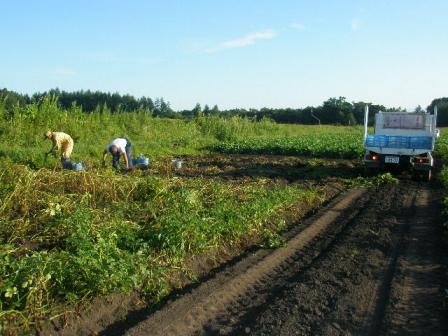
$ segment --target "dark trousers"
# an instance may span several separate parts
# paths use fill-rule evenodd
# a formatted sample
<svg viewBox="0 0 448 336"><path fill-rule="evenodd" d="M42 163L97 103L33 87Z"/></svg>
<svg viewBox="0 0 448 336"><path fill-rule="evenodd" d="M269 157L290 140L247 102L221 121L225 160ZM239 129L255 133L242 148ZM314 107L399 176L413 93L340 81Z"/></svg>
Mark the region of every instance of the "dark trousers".
<svg viewBox="0 0 448 336"><path fill-rule="evenodd" d="M131 143L128 139L124 137L124 138L127 142L125 149L126 154L128 158L129 168L131 168L133 167L132 158L132 152ZM117 154L112 154L112 164L115 169L118 169L119 167L119 162L121 154L119 153L115 153Z"/></svg>

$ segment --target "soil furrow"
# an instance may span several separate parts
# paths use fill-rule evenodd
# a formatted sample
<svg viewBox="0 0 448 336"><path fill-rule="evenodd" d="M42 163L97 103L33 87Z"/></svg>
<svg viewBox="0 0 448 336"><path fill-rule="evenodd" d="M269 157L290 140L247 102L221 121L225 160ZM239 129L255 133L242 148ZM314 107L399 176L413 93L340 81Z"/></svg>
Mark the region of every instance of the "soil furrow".
<svg viewBox="0 0 448 336"><path fill-rule="evenodd" d="M340 196L285 235L289 241L285 246L274 251L260 250L221 270L205 281L128 329L125 335L368 335L432 334L437 335L447 334L443 287L447 261L443 257L442 231L440 223L440 194L434 186L402 180L399 185L385 185L368 190L356 189Z"/></svg>
<svg viewBox="0 0 448 336"><path fill-rule="evenodd" d="M415 213L409 225L409 232L405 237L403 246L398 257L396 275L392 282L390 299L387 306L381 334L386 335L448 335L448 324L446 318L446 297L444 291L444 278L446 274L446 255L440 252L444 250L442 238L443 234L440 222L440 206L438 201L440 195L427 187L422 187L418 192L415 203Z"/></svg>
<svg viewBox="0 0 448 336"><path fill-rule="evenodd" d="M269 275L282 273L286 268L284 262L295 255L298 251L308 244L337 219L344 216L348 208L365 193L365 189L356 189L332 202L330 206L313 217L313 224L291 239L285 247L277 249L254 265L246 269L237 269L240 273L236 275L226 283L216 287L210 292L209 287L214 285L209 284L205 285L205 289L199 288L195 291L152 315L145 321L128 331L126 335L186 335L201 331L206 323L229 309L242 297L249 291L253 291L257 286L266 288L265 283L270 280Z"/></svg>
<svg viewBox="0 0 448 336"><path fill-rule="evenodd" d="M267 303L264 311L252 314L248 314L245 320L252 321L248 324L241 324L230 333L235 335L249 332L255 335L310 335L319 334L326 335L351 333L361 329L365 318L369 315L369 305L378 282L379 274L386 264L386 257L392 238L391 234L399 224L394 215L401 200L394 202L390 200L401 196L401 188L392 186L382 190L371 191L371 201L367 203L365 209L356 216L347 228L334 241L327 250L320 251L321 254L309 268L292 276L290 284L285 290L272 301ZM384 221L385 217L391 216L392 221Z"/></svg>

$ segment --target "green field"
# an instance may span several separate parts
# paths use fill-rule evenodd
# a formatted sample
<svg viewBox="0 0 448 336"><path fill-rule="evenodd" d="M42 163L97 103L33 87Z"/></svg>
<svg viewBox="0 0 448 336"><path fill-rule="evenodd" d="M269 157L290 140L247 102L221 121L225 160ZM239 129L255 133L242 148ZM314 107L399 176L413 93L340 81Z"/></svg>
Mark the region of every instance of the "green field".
<svg viewBox="0 0 448 336"><path fill-rule="evenodd" d="M158 300L170 292L180 273L192 280L197 276L187 263L192 256L217 255L223 248L242 249L253 244L265 247L276 247L283 243L278 233L286 228L285 215L292 206L300 216L318 207L327 199L326 188L329 182L348 186L351 182L332 176L311 180L286 181L280 177L248 177L228 179L198 176L187 177L177 174L168 160L176 155L203 154L213 151L224 153L302 155L310 157L355 159L354 166L362 152L360 127L282 125L266 120L256 122L240 118L199 117L191 120L168 120L135 113L108 115L83 113L77 108L67 111L60 110L54 101L49 100L40 106L31 105L11 119L1 114L0 167L0 269L0 326L6 330L26 330L37 321L48 319L65 311L69 306L108 294L137 292L151 302ZM135 171L125 175L100 166L100 155L110 139L124 134L132 140L136 153L149 154L155 168L148 171ZM87 162L88 169L80 172L62 171L57 157L44 161L43 154L51 145L42 139L46 127L67 132L76 138L74 160ZM326 173L339 169L338 162L323 164L312 160L301 164L304 172L321 168ZM438 151L446 154L446 138L441 138ZM289 165L285 169L300 169ZM356 175L356 169L349 174Z"/></svg>
<svg viewBox="0 0 448 336"><path fill-rule="evenodd" d="M75 148L73 156L75 161L84 161L91 165L98 165L103 149L114 137L127 136L133 144L135 154L144 154L154 157L183 154L205 153L215 149L224 152L231 152L235 146L244 147L245 153L251 150L247 147L253 145L253 151L262 152L264 146L276 147L275 149L267 148L265 152L284 154L301 154L318 155L329 142L333 151L337 152L337 156L352 157L359 152L362 131L360 127L288 125L277 124L268 120L257 122L238 117L227 119L216 117L202 117L184 120L154 118L146 114L132 113L111 114L95 113L83 113L80 108L74 107L67 111L60 110L55 100L48 98L40 105L33 104L18 110L14 118L7 118L0 107L0 116L3 116L0 126L0 158L18 163L23 163L36 168L44 167L53 168L52 162L44 162L44 152L50 148L50 143L43 140L44 129L64 131L75 139ZM342 137L344 144L338 143L338 137ZM325 138L316 137L316 134L325 135ZM342 149L337 149L338 144ZM303 138L307 143L303 144Z"/></svg>

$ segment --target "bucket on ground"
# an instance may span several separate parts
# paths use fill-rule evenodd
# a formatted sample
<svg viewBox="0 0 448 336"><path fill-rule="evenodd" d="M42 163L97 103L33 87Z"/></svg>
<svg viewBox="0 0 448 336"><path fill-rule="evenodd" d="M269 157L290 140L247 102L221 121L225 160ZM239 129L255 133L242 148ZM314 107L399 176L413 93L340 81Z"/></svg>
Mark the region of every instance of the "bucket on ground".
<svg viewBox="0 0 448 336"><path fill-rule="evenodd" d="M63 160L62 159L62 163L63 169L74 170L78 171L86 169L84 163L80 162L76 163L71 161L67 159Z"/></svg>
<svg viewBox="0 0 448 336"><path fill-rule="evenodd" d="M75 170L79 171L84 169L85 168L83 163L79 162L80 163L73 163L72 168L74 170Z"/></svg>
<svg viewBox="0 0 448 336"><path fill-rule="evenodd" d="M172 163L175 168L178 169L182 168L182 162L183 164L182 160L176 159L171 160Z"/></svg>
<svg viewBox="0 0 448 336"><path fill-rule="evenodd" d="M145 168L149 167L150 162L149 158L142 155L139 155L138 157L132 160L133 166L137 168Z"/></svg>

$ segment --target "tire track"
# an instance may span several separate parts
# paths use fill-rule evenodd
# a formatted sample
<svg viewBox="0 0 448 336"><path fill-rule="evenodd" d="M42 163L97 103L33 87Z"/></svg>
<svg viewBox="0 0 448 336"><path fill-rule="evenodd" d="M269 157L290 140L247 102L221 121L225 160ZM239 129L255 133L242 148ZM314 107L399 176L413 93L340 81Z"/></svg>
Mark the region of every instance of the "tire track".
<svg viewBox="0 0 448 336"><path fill-rule="evenodd" d="M126 335L187 335L206 331L203 326L221 314L228 314L228 309L234 306L237 314L240 309L237 302L248 292L256 293L271 281L275 281L276 275L281 275L293 263L292 259L295 255L339 218L343 217L348 220L361 210L351 206L366 193L366 189L355 189L336 199L310 219L310 225L305 229L289 240L286 246L276 250L250 267L235 276L231 277L228 282L215 287L212 283L206 283L193 292L175 301L126 332Z"/></svg>
<svg viewBox="0 0 448 336"><path fill-rule="evenodd" d="M432 281L430 293L432 297L427 307L437 307L433 300L442 298L434 289L441 280L430 265L417 266L429 260L418 258L422 249L435 248L432 236L435 232L432 223L438 219L438 208L433 204L436 197L429 198L431 187L409 181L401 181L399 185L385 185L368 190L358 189L339 196L316 214L288 233L289 240L286 246L273 251L260 250L219 272L187 293L150 315L145 320L126 331L126 335L362 335L378 335L387 330L386 334L397 335L409 325L407 312L428 318L436 331L443 320L440 308L436 319L429 317L431 312L422 313L416 304L424 290L411 286L418 282ZM414 232L426 232L426 245L418 248L409 246L410 239L421 238ZM412 323L414 334L425 334L427 322ZM421 276L421 269L429 270L430 276ZM411 255L413 263L411 268L405 257ZM406 295L402 295L403 287L407 288Z"/></svg>
<svg viewBox="0 0 448 336"><path fill-rule="evenodd" d="M434 204L437 197L429 198L430 189L420 184L402 181L398 187L384 187L384 191L374 190L379 195L373 195L370 204L354 219L355 225L350 225L318 259L308 268L291 278L291 283L262 309L247 315L246 319L239 322L229 334L236 335L246 334L257 335L395 335L411 334L418 335L445 335L447 331L446 309L443 305L443 293L436 290L444 286L438 258L428 257L441 252L443 248L437 246L439 240L437 233L438 208Z"/></svg>
<svg viewBox="0 0 448 336"><path fill-rule="evenodd" d="M431 190L426 186L422 186L418 192L414 201L412 221L407 224L407 231L399 247L399 252L396 262L395 276L389 284L389 293L390 299L383 308L383 319L382 324L378 330L378 334L387 335L448 335L448 329L445 289L446 285L446 246L443 240L444 235L442 231L439 214L441 209L438 200L440 196L436 190Z"/></svg>
<svg viewBox="0 0 448 336"><path fill-rule="evenodd" d="M338 335L355 334L366 335L361 330L366 317L371 316L372 298L379 285L378 276L387 264L387 255L393 240L392 231L401 226L395 216L401 209L401 205L412 198L412 194L403 192L408 187L385 186L381 189L370 190L370 199L358 213L347 224L343 225L339 234L327 237L327 248L316 247L317 256L309 267L295 272L281 291L261 308L255 309L247 313L244 319L240 320L229 334L238 335L249 333L253 335ZM388 224L387 217L391 217L392 221ZM305 255L314 252L305 250ZM220 334L227 334L224 329ZM359 202L353 206L360 206ZM217 334L216 330L212 334Z"/></svg>

